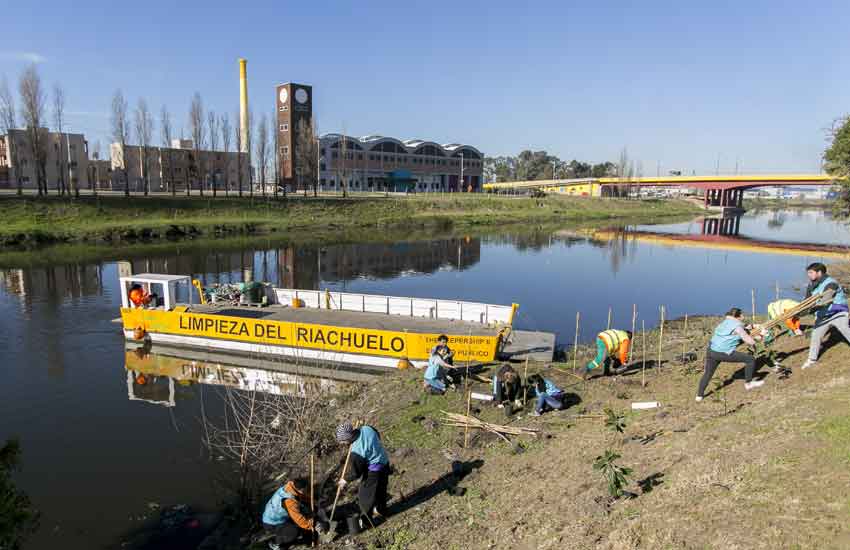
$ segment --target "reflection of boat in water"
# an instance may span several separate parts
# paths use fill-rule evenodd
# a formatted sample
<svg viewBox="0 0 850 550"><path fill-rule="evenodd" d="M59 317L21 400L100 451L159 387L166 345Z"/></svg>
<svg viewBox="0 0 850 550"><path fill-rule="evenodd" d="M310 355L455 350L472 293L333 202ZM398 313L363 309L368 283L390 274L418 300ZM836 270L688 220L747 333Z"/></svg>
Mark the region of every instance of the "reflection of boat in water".
<svg viewBox="0 0 850 550"><path fill-rule="evenodd" d="M850 248L841 246L806 243L787 243L774 241L758 240L745 237L716 234L683 234L630 230L605 230L593 232L592 239L600 241L610 241L618 239L634 240L644 242L680 247L691 247L709 249L738 251L756 253L792 255L811 257L846 259L850 253Z"/></svg>
<svg viewBox="0 0 850 550"><path fill-rule="evenodd" d="M189 277L157 274L141 274L121 277L122 307L121 312L125 338L132 340L144 338L156 344L205 349L249 355L287 357L303 362L377 366L395 368L401 359L423 367L439 335L446 334L458 361L486 362L495 360L505 343L518 307L449 300L409 298L336 292L287 289L264 287L263 292L268 307L252 307L240 305L193 304ZM139 284L158 296L157 307L130 307L128 292L133 284ZM188 288L189 303L178 303L177 296L179 287Z"/></svg>
<svg viewBox="0 0 850 550"><path fill-rule="evenodd" d="M176 403L176 387L200 384L252 391L273 395L287 395L302 397L315 393L337 394L342 392L348 384L369 381L385 371L376 369L372 372L340 369L323 369L289 364L261 358L226 355L146 344L127 343L125 349L125 367L127 374L128 396L130 400L138 400L173 407Z"/></svg>

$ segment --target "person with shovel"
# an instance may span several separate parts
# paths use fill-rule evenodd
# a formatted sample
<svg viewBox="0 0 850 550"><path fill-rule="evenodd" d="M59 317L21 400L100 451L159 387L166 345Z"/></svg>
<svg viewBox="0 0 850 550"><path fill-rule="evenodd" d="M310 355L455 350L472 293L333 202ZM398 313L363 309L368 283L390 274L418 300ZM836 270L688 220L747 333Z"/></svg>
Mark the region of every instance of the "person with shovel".
<svg viewBox="0 0 850 550"><path fill-rule="evenodd" d="M628 362L629 356L630 343L632 336L631 332L620 330L611 329L599 333L596 339L597 354L595 358L588 363L582 373L584 379L586 379L592 369L602 366L604 375L608 376L614 367L614 373L618 374L624 370Z"/></svg>
<svg viewBox="0 0 850 550"><path fill-rule="evenodd" d="M262 523L265 530L275 538L269 542L269 549L276 550L290 548L297 540L311 536L313 531L319 534L327 531L328 525L312 517L309 511L309 502L303 491L305 483L301 480L289 480L284 486L275 491L265 506L262 518Z"/></svg>
<svg viewBox="0 0 850 550"><path fill-rule="evenodd" d="M349 482L360 479L360 485L358 493L358 500L361 513L372 525L373 511L378 519L382 519L386 516L388 495L388 482L390 470L388 455L381 442L379 433L373 426L365 425L355 429L350 422L346 421L339 425L336 430L336 439L338 443L349 446L348 468L344 470L343 475L337 484L343 489Z"/></svg>

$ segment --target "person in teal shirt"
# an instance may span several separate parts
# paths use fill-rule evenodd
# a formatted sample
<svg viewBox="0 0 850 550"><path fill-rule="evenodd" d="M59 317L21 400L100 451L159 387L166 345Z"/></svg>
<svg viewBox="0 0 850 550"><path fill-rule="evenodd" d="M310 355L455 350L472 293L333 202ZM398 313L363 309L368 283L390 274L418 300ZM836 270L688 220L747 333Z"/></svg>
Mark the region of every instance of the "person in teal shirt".
<svg viewBox="0 0 850 550"><path fill-rule="evenodd" d="M537 396L537 400L533 416L539 416L548 410L560 410L564 408L564 396L563 391L554 384L551 380L544 378L537 373L528 377L527 383L530 388L534 388Z"/></svg>
<svg viewBox="0 0 850 550"><path fill-rule="evenodd" d="M832 277L828 275L826 266L821 263L812 263L807 268L807 275L809 282L806 293L807 298L818 294L822 294L828 291L832 293L832 299L821 299L815 310L815 324L812 330L808 358L802 366L802 370L816 366L819 357L822 339L834 327L850 344L850 310L846 293L840 284Z"/></svg>
<svg viewBox="0 0 850 550"><path fill-rule="evenodd" d="M444 394L448 386L453 386L453 374L455 369L447 362L443 358L439 351L435 348L432 352L429 358L427 367L424 373L424 387L425 391L433 394L440 395Z"/></svg>
<svg viewBox="0 0 850 550"><path fill-rule="evenodd" d="M706 355L704 373L699 383L696 401L702 401L706 387L721 362L744 363L745 367L745 389L750 390L761 386L765 383L760 380L754 380L756 365L755 358L752 354L735 351L742 341L751 346L755 345L755 340L747 331L742 321L742 312L740 308L733 307L726 314L725 318L714 330Z"/></svg>

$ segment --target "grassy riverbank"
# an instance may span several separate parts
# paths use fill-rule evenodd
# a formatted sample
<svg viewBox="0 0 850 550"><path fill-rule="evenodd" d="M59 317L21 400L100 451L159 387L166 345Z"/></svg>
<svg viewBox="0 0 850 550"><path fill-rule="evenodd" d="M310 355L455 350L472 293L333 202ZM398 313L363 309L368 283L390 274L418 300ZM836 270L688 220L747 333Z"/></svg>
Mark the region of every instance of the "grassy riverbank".
<svg viewBox="0 0 850 550"><path fill-rule="evenodd" d="M443 397L421 394L421 372L405 371L369 388L351 414L380 428L398 473L391 478L391 517L385 525L359 535L354 542L339 541L333 548L463 549L522 548L630 549L658 548L847 548L850 543L850 508L845 489L849 481L850 367L847 344L835 337L826 344L818 368L800 371L809 339L783 336L775 348L788 355L783 364L794 371L787 378L760 369L766 385L752 392L744 390L740 365L724 364L719 368L702 404L693 402L705 347L717 318L690 318L687 331L681 319L665 325L660 368L656 366L658 331L648 331L646 355L639 338L632 368L623 375L582 381L571 374L571 364L531 364L529 372L541 372L570 394L573 407L536 418L529 416L530 406L510 419L487 403L473 402L473 414L487 421L541 429L541 436L514 438L515 448L493 435L472 434L470 448L463 450L463 430L440 425L441 410L461 413L467 408L463 394L451 392ZM626 488L635 497L610 499L604 478L592 467L596 458L610 450L622 456L616 462L633 470ZM626 426L621 434L606 425L607 408L622 416ZM631 411L631 402L660 401L661 409ZM696 361L681 362L682 351L696 353ZM472 390L487 394L489 385L476 381ZM591 348L579 350L579 364L588 359ZM850 282L847 271L839 274L845 283Z"/></svg>
<svg viewBox="0 0 850 550"><path fill-rule="evenodd" d="M541 223L645 218L655 219L699 213L697 207L682 201L634 201L607 199L552 197L540 199L458 194L454 195L424 195L408 197L332 198L291 198L285 201L265 201L261 199L230 199L115 197L87 197L72 201L52 197L45 199L7 197L0 199L0 247L32 247L50 244L76 242L135 243L155 240L281 233L332 237L342 232L395 231L398 238L423 228L494 226L513 223Z"/></svg>

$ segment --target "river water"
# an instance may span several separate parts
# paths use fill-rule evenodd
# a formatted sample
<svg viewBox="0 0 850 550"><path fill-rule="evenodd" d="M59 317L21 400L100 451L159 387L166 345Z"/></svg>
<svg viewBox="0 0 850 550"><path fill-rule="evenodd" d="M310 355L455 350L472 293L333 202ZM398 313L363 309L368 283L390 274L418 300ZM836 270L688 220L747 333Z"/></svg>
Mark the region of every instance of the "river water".
<svg viewBox="0 0 850 550"><path fill-rule="evenodd" d="M133 272L151 271L194 275L206 283L240 281L243 268L253 268L255 278L282 286L422 297L451 298L500 304L520 303L517 327L557 332L560 342L570 342L574 336L576 312L581 312L581 340L588 341L606 325L610 306L615 327L630 328L633 303L648 327L658 324L660 306L665 305L668 319L688 314L719 314L734 305L749 311L753 288L760 312L778 293L784 297L798 297L809 261L836 261L836 250L817 246L850 244L849 228L819 210L748 212L740 221L717 224L698 222L580 231L498 231L483 237L459 237L385 244L328 245L321 247L254 246L235 249L199 249L185 243L151 257L131 259ZM149 513L149 504L188 504L199 510L210 509L224 496L211 480L218 465L209 459L201 443L198 406L202 384L175 384L155 390L140 388L124 367L128 357L117 325L110 321L119 315L118 266L117 261L0 269L0 442L13 435L21 440L24 468L15 479L42 513L41 527L27 548L87 549L113 547Z"/></svg>

